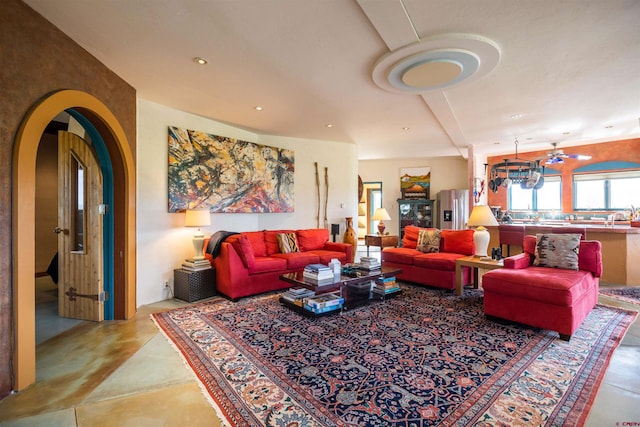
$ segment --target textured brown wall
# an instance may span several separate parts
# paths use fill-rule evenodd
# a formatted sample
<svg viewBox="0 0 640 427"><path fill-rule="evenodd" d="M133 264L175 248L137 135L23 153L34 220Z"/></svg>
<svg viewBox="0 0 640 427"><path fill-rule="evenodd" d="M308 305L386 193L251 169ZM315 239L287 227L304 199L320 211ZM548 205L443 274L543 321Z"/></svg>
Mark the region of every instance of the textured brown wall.
<svg viewBox="0 0 640 427"><path fill-rule="evenodd" d="M0 394L1 398L10 392L12 385L10 364L5 362L11 360L12 303L11 248L11 191L12 151L16 133L27 112L42 98L48 94L63 89L72 89L84 91L96 97L112 111L124 130L131 146L131 152L135 154L136 128L136 90L120 78L63 33L19 0L2 0L0 11L0 237L0 317Z"/></svg>

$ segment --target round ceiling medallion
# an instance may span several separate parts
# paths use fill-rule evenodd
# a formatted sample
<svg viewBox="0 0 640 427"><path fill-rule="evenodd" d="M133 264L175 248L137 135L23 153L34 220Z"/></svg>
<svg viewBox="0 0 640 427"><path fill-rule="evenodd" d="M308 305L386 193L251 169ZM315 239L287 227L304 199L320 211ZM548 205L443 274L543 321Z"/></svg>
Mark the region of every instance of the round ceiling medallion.
<svg viewBox="0 0 640 427"><path fill-rule="evenodd" d="M418 88L439 86L447 83L458 77L462 71L462 67L460 63L453 61L439 61L435 60L417 64L406 69L402 77L402 81L405 85Z"/></svg>
<svg viewBox="0 0 640 427"><path fill-rule="evenodd" d="M401 48L387 54L380 58L374 66L372 76L375 83L383 89L393 92L417 93L448 88L465 81L476 79L490 72L499 63L500 53L496 44L490 40L480 36L465 34L449 34L444 36L431 37Z"/></svg>

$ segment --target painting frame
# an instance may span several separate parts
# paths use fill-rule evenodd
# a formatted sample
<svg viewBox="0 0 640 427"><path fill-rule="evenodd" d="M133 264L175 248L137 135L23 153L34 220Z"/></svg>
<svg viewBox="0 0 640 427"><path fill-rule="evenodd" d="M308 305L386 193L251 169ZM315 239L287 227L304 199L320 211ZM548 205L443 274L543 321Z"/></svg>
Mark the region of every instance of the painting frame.
<svg viewBox="0 0 640 427"><path fill-rule="evenodd" d="M401 188L402 199L429 200L430 196L430 167L409 167L405 168L400 168L400 190Z"/></svg>
<svg viewBox="0 0 640 427"><path fill-rule="evenodd" d="M228 137L172 126L168 126L168 212L183 212L188 209L208 209L213 213L273 213L294 212L294 191L295 155L293 150L265 145Z"/></svg>

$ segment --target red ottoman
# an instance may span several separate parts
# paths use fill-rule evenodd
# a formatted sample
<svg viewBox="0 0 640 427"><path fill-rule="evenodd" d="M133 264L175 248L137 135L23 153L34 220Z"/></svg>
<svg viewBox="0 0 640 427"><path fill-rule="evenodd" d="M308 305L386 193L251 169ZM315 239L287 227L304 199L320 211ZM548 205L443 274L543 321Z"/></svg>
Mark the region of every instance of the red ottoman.
<svg viewBox="0 0 640 427"><path fill-rule="evenodd" d="M568 341L597 302L600 277L602 273L601 246L599 241L580 241L578 257L579 269L574 270L536 266L532 266L536 243L536 236L526 236L524 244L525 253L504 259L505 268L491 271L482 276L482 285L484 292L484 311L488 318L504 319L535 327L557 331L562 339Z"/></svg>

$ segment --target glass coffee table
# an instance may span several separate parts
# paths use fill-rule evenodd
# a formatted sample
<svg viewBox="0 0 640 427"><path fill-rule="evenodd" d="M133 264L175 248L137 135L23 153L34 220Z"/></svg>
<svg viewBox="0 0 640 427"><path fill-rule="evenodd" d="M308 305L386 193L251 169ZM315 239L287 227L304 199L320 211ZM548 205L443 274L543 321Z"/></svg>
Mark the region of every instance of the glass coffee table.
<svg viewBox="0 0 640 427"><path fill-rule="evenodd" d="M353 269L353 274L349 275L341 274L340 280L334 283L323 285L316 285L304 279L303 271L294 272L281 275L280 279L290 283L296 287L306 288L314 292L316 296L332 293L336 293L343 301L340 309L333 310L321 313L315 313L307 309L302 305L280 298L280 302L287 307L301 314L311 317L317 317L350 309L367 304L373 300L383 300L397 295L401 292L398 290L391 293L381 293L373 292L372 282L374 282L378 279L392 278L403 271L397 268L384 268L370 271L358 269Z"/></svg>

